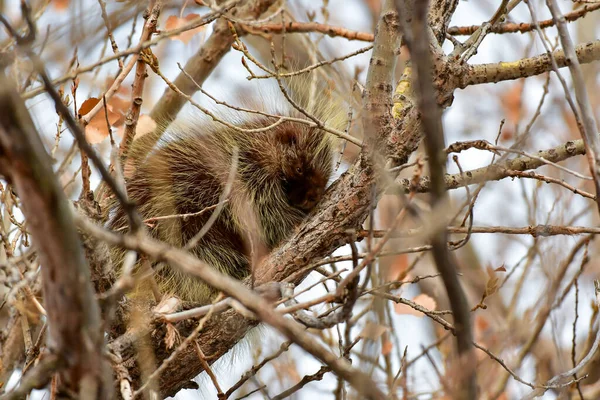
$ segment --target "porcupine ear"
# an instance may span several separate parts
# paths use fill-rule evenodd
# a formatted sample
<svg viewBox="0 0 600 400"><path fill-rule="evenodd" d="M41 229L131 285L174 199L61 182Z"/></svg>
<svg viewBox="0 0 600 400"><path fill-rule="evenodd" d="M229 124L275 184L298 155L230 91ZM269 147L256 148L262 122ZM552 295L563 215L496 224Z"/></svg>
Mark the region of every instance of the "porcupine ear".
<svg viewBox="0 0 600 400"><path fill-rule="evenodd" d="M292 146L296 144L298 140L297 133L293 129L286 127L282 129L279 129L276 133L276 137L279 142L284 145L291 146Z"/></svg>

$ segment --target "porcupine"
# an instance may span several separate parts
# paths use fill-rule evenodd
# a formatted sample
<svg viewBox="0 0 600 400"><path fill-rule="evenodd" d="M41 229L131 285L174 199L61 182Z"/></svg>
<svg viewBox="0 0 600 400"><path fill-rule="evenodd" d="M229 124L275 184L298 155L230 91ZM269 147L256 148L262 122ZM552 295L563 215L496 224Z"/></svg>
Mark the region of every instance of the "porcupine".
<svg viewBox="0 0 600 400"><path fill-rule="evenodd" d="M252 225L260 242L252 247L270 251L282 243L314 207L322 196L332 173L333 153L335 140L332 135L316 127L295 121L286 121L276 124L277 119L259 114L250 114L243 117L223 116L229 124L250 131L244 132L214 121L186 119L172 124L146 158L134 165L134 172L126 181L127 190L143 219L196 213L208 207L216 205L228 182L234 153L238 155L237 170L231 183L230 198L211 227L191 250L198 258L224 273L241 280L250 273L252 258L248 236L252 236ZM154 277L162 294L173 294L185 301L209 303L217 293L198 279L164 265ZM184 247L205 225L211 213L206 212L199 215L158 219L151 222L149 231L155 237L178 247ZM346 123L340 107L334 107L334 103L324 99L310 102L312 114L329 126L343 131ZM116 203L108 226L117 230L127 227L127 218L122 208ZM114 249L115 264L119 264L123 257L123 250ZM304 117L298 112L292 109L278 115L294 117Z"/></svg>

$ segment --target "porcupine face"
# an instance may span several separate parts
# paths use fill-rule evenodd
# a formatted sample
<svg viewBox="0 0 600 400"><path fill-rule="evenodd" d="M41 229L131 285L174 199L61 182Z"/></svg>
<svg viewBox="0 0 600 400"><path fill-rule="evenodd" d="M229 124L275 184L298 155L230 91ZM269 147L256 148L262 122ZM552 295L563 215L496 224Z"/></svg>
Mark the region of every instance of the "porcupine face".
<svg viewBox="0 0 600 400"><path fill-rule="evenodd" d="M300 128L286 129L279 133L278 137L283 147L281 150L283 154L281 169L281 180L283 190L290 205L306 212L310 211L321 199L330 176L332 159L330 146L325 137L326 133L304 127Z"/></svg>

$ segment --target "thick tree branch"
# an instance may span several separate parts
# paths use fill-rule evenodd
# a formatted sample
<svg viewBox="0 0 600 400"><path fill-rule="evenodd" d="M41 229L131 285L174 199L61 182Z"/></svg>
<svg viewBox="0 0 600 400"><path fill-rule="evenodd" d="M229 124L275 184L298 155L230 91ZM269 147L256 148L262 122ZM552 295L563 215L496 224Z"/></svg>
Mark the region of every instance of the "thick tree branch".
<svg viewBox="0 0 600 400"><path fill-rule="evenodd" d="M458 68L455 72L456 86L459 88L464 88L471 85L486 83L493 83L538 75L552 70L552 63L550 57L546 54L542 54L534 57L521 59L516 61L473 65L465 65L464 68ZM594 41L576 46L575 51L577 58L581 64L589 63L595 61L600 60L600 41ZM553 52L554 57L558 66L562 68L568 65L568 61L561 49Z"/></svg>
<svg viewBox="0 0 600 400"><path fill-rule="evenodd" d="M44 300L48 321L48 347L64 360L66 367L62 377L67 387L76 393L88 390L87 398L110 398L112 386L103 357L104 340L99 309L90 279L90 275L81 244L76 232L68 202L53 172L51 159L47 153L23 102L12 82L0 75L2 90L0 96L0 156L2 171L13 184L21 200L28 227L40 257Z"/></svg>

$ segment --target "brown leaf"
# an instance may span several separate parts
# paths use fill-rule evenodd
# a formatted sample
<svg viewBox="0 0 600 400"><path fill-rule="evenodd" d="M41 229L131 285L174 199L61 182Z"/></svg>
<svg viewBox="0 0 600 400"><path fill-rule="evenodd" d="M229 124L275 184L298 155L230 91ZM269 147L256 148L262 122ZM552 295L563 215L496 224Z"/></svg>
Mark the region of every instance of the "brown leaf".
<svg viewBox="0 0 600 400"><path fill-rule="evenodd" d="M500 284L500 280L498 276L496 274L495 270L488 266L487 271L489 278L486 284L485 292L484 294L484 298L489 296L495 293L498 289Z"/></svg>
<svg viewBox="0 0 600 400"><path fill-rule="evenodd" d="M376 340L385 332L389 330L389 327L383 326L367 320L367 322L362 330L359 335L361 337L372 340Z"/></svg>
<svg viewBox="0 0 600 400"><path fill-rule="evenodd" d="M165 25L166 30L171 30L176 29L186 24L195 19L200 15L196 14L189 14L182 18L172 15L167 18ZM178 35L170 36L171 40L179 40L184 43L188 43L194 35L200 32L204 31L205 27L200 25L199 27L189 30L183 32Z"/></svg>
<svg viewBox="0 0 600 400"><path fill-rule="evenodd" d="M59 11L63 11L67 9L68 9L70 1L71 0L53 0L52 3L54 8Z"/></svg>
<svg viewBox="0 0 600 400"><path fill-rule="evenodd" d="M125 115L128 111L131 105L131 100L118 96L115 95L110 98L107 103L111 106L113 112L116 112Z"/></svg>
<svg viewBox="0 0 600 400"><path fill-rule="evenodd" d="M389 340L384 340L382 347L382 355L385 355L383 356L390 354L393 348L393 343Z"/></svg>
<svg viewBox="0 0 600 400"><path fill-rule="evenodd" d="M90 112L100 100L100 99L93 97L91 97L83 102L80 106L79 110L78 111L78 116L80 117Z"/></svg>
<svg viewBox="0 0 600 400"><path fill-rule="evenodd" d="M388 269L387 277L387 281L390 282L395 281L399 281L404 279L406 275L406 271L408 267L408 254L400 254L402 255L395 256L391 264Z"/></svg>
<svg viewBox="0 0 600 400"><path fill-rule="evenodd" d="M109 132L106 121L105 109L101 109L94 116L86 127L85 131L88 142L92 144L100 143L107 137ZM113 96L108 100L106 110L107 108L108 119L110 126L120 126L125 121L125 115L128 110L131 102L119 96ZM83 102L78 111L78 116L81 117L89 113L101 100L97 98L93 97Z"/></svg>
<svg viewBox="0 0 600 400"><path fill-rule="evenodd" d="M506 119L509 125L514 126L521 120L523 112L522 103L522 98L524 86L524 80L520 80L515 83L505 92L500 95L500 98Z"/></svg>
<svg viewBox="0 0 600 400"><path fill-rule="evenodd" d="M496 272L505 272L507 271L504 265L503 263L503 265L495 269Z"/></svg>
<svg viewBox="0 0 600 400"><path fill-rule="evenodd" d="M91 144L96 144L101 142L108 136L109 132L106 120L106 116L104 110L100 110L91 120L85 129L86 140ZM108 122L112 127L119 122L124 117L120 114L112 112L110 105L107 105Z"/></svg>

